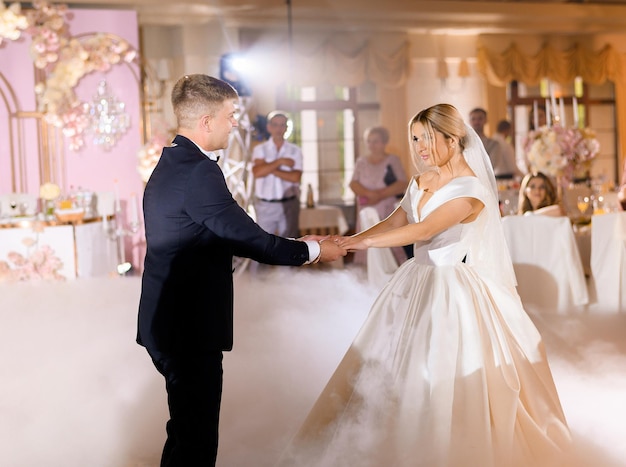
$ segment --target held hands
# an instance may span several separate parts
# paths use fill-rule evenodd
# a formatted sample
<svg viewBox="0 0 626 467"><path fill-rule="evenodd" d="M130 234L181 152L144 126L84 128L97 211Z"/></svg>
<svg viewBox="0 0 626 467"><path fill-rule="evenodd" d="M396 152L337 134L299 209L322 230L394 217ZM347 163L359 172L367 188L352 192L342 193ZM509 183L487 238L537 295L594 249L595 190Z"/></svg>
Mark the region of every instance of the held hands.
<svg viewBox="0 0 626 467"><path fill-rule="evenodd" d="M327 238L319 241L320 247L320 262L330 262L334 261L347 254L347 250L341 246L331 238Z"/></svg>
<svg viewBox="0 0 626 467"><path fill-rule="evenodd" d="M384 198L381 192L383 190L367 190L367 193L364 195L359 197L359 201L362 206L371 206L375 205L380 202Z"/></svg>
<svg viewBox="0 0 626 467"><path fill-rule="evenodd" d="M299 239L304 241L308 240L312 240L320 242L320 245L331 242L348 252L349 251L364 250L370 248L365 239L356 237L335 235L331 236L311 235L307 235ZM345 256L345 254L341 256Z"/></svg>
<svg viewBox="0 0 626 467"><path fill-rule="evenodd" d="M319 262L332 262L347 254L347 250L339 245L337 239L342 237L325 235L307 235L297 239L301 241L317 241L320 246L320 253Z"/></svg>

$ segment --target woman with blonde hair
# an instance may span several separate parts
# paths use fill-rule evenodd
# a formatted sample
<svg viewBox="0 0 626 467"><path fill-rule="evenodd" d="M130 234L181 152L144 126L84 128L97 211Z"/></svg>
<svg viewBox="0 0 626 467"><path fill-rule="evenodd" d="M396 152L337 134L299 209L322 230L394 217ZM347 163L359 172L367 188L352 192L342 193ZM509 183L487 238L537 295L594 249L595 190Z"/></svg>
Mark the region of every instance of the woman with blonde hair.
<svg viewBox="0 0 626 467"><path fill-rule="evenodd" d="M495 178L489 157L477 133L465 123L455 107L441 103L420 112L409 122L410 144L417 171L399 207L389 217L374 226L351 237L335 237L336 243L352 251L414 243L414 256L397 269L372 306L364 324L288 450L280 466L359 467L393 466L398 467L551 467L573 464L560 463L572 444L539 332L525 311L515 288L515 277L502 228Z"/></svg>

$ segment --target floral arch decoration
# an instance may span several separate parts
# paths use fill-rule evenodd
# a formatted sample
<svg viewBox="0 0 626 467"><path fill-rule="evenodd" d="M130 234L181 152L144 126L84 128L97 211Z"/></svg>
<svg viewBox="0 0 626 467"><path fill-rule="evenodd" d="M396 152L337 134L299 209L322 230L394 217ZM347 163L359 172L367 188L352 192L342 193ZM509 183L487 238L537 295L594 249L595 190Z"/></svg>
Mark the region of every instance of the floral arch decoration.
<svg viewBox="0 0 626 467"><path fill-rule="evenodd" d="M38 111L42 113L47 123L62 129L63 134L69 139L70 149L76 151L84 145L83 133L89 124L88 105L77 98L74 89L82 77L95 71L108 72L112 66L122 63L130 64L138 60L138 53L125 39L112 34L100 33L77 36L70 36L67 22L72 16L65 5L54 5L38 0L33 3L33 9L22 13L20 3L13 3L8 8L0 1L0 47L4 40L18 40L23 34L31 36L30 52L35 66L39 73L35 90L38 104Z"/></svg>

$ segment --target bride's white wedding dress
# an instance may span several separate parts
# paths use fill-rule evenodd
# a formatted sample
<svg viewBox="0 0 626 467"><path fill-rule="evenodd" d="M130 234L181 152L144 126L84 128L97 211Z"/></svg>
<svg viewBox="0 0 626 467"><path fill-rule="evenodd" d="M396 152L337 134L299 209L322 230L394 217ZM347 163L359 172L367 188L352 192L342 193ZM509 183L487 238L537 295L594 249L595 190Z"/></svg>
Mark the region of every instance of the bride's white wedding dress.
<svg viewBox="0 0 626 467"><path fill-rule="evenodd" d="M540 335L524 310L515 290L489 278L464 260L477 236L484 235L482 222L475 221L455 226L426 241L415 244L415 256L400 267L380 293L359 333L281 460L282 466L357 467L534 467L559 465L561 453L569 447L570 435L546 359ZM471 196L487 203L489 198L486 188L474 177L459 177L435 192L419 214L416 209L423 193L413 180L401 204L411 222L419 222L450 199Z"/></svg>

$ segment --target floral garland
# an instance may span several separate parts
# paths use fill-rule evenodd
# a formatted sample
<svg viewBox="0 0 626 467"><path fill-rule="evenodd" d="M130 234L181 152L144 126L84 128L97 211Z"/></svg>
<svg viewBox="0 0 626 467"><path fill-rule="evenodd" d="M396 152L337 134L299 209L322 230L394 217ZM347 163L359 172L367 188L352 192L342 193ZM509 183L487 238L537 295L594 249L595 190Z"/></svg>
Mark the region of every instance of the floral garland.
<svg viewBox="0 0 626 467"><path fill-rule="evenodd" d="M22 31L28 27L28 21L26 17L21 14L21 7L19 3L12 3L8 9L3 2L0 2L0 46L5 39L12 40L17 40L21 35Z"/></svg>
<svg viewBox="0 0 626 467"><path fill-rule="evenodd" d="M70 36L66 20L72 18L65 5L52 5L40 0L35 0L33 4L33 9L22 15L19 4L14 3L8 9L0 0L0 45L3 39L17 40L23 31L32 37L30 50L35 66L47 72L47 79L36 85L35 90L38 97L38 110L44 113L47 122L61 129L69 139L70 150L78 151L84 144L83 134L89 124L88 104L80 101L74 93L74 88L82 77L94 71L107 72L112 66L122 62L132 63L137 57L137 51L124 39L105 34L97 34L82 40Z"/></svg>
<svg viewBox="0 0 626 467"><path fill-rule="evenodd" d="M581 178L588 175L593 160L599 153L600 145L593 130L586 128L565 128L558 125L549 127L545 126L529 133L524 143L524 149L533 172L541 172L555 178L561 178L570 182L577 178Z"/></svg>

